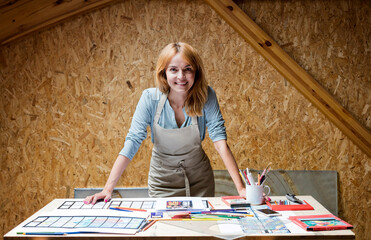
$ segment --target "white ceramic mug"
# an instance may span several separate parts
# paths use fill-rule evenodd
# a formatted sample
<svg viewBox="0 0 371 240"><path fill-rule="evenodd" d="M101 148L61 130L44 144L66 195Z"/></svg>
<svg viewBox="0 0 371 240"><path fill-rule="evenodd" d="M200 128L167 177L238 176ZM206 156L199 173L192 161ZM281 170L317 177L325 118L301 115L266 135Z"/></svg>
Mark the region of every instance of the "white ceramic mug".
<svg viewBox="0 0 371 240"><path fill-rule="evenodd" d="M266 196L268 196L270 192L270 187L266 185L246 185L246 201L251 204L256 205L262 204L264 201L264 189L266 188L268 189L268 193L266 193Z"/></svg>

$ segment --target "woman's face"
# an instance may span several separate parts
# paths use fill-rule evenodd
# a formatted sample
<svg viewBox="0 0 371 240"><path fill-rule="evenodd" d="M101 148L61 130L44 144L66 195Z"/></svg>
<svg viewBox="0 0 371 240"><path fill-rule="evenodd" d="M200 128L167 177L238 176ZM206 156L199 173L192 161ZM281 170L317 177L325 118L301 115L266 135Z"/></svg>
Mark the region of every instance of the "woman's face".
<svg viewBox="0 0 371 240"><path fill-rule="evenodd" d="M194 84L195 72L194 68L187 62L184 60L182 56L178 53L173 57L168 66L166 70L166 78L171 90L174 91L181 93L185 93L189 91L193 85Z"/></svg>

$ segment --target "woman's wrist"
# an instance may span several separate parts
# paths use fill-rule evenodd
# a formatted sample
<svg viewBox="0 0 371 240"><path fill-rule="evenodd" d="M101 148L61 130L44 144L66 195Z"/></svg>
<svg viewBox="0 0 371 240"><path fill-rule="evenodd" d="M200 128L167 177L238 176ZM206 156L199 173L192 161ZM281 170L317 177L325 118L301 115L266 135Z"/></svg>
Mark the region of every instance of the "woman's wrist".
<svg viewBox="0 0 371 240"><path fill-rule="evenodd" d="M245 186L239 186L238 188L237 186L237 190L240 194L240 192L245 190Z"/></svg>
<svg viewBox="0 0 371 240"><path fill-rule="evenodd" d="M114 189L114 187L110 186L105 186L102 191L103 192L110 193L111 195Z"/></svg>

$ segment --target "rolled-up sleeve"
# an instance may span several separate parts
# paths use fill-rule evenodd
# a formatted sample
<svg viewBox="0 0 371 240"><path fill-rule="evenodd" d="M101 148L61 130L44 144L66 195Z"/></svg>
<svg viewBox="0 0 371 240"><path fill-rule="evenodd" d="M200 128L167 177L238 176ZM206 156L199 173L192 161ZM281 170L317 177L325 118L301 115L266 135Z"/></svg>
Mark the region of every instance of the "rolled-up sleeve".
<svg viewBox="0 0 371 240"><path fill-rule="evenodd" d="M119 154L127 157L131 160L137 152L142 142L147 136L147 127L151 122L151 98L150 94L148 90L144 90L140 99L138 103L134 114L132 119L131 126L125 140L124 146L122 150L121 150Z"/></svg>
<svg viewBox="0 0 371 240"><path fill-rule="evenodd" d="M204 107L206 124L208 130L209 136L213 142L215 142L221 140L226 140L227 138L226 129L224 125L224 120L220 111L220 110L216 94L214 90L210 87L208 89L208 99Z"/></svg>

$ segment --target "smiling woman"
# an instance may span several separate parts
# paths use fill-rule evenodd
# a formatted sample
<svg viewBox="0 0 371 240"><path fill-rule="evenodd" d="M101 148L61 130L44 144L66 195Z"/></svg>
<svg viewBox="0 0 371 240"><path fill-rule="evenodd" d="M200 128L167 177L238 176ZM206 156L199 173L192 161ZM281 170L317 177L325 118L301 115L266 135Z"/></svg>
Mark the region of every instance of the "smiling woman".
<svg viewBox="0 0 371 240"><path fill-rule="evenodd" d="M111 198L112 192L118 180L147 135L147 126L151 127L151 138L154 144L150 166L148 181L149 197L194 196L207 197L214 196L215 190L214 178L209 159L202 148L201 142L205 137L206 127L215 147L229 172L240 195L245 197L245 187L239 175L237 164L226 142L226 132L223 119L214 90L207 85L202 62L196 50L186 43L171 43L161 51L156 68L156 82L159 88L151 88L144 91L135 111L129 132L126 138L124 146L116 160L103 191L92 196L88 196L84 201L94 204L99 198L107 201Z"/></svg>
<svg viewBox="0 0 371 240"><path fill-rule="evenodd" d="M166 46L160 54L157 65L156 72L156 82L161 92L168 92L172 86L184 84L188 81L184 88L179 88L180 92L187 93L184 101L188 116L202 115L202 109L207 99L207 91L208 85L204 73L204 69L202 61L197 51L193 47L188 44L179 42L181 43L173 43ZM178 88L173 88L174 92ZM175 84L171 84L173 80Z"/></svg>

